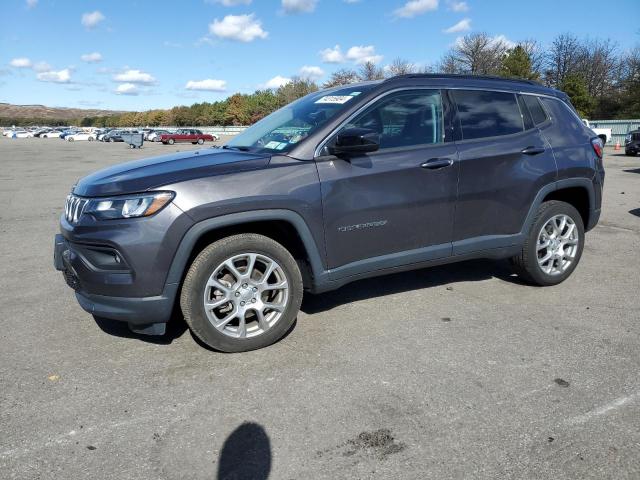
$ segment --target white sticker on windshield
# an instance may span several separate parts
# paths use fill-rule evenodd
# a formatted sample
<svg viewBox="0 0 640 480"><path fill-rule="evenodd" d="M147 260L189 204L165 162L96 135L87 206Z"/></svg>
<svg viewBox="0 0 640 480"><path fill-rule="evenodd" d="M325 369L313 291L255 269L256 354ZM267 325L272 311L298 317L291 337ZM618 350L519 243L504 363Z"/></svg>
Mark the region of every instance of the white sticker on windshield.
<svg viewBox="0 0 640 480"><path fill-rule="evenodd" d="M264 147L264 148L271 149L277 149L277 148L281 143L282 142L274 141L269 141Z"/></svg>
<svg viewBox="0 0 640 480"><path fill-rule="evenodd" d="M333 96L329 95L331 96L325 96L319 99L314 103L319 104L343 104L347 102L352 99L353 99L353 97L349 95L345 96Z"/></svg>

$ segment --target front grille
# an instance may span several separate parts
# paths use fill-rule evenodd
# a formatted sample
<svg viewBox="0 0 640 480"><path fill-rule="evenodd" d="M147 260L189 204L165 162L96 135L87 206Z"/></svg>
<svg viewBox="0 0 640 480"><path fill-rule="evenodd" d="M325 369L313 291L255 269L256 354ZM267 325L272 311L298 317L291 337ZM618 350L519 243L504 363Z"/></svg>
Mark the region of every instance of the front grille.
<svg viewBox="0 0 640 480"><path fill-rule="evenodd" d="M65 206L65 217L68 222L73 223L77 223L81 216L89 200L72 194L69 194L66 199Z"/></svg>

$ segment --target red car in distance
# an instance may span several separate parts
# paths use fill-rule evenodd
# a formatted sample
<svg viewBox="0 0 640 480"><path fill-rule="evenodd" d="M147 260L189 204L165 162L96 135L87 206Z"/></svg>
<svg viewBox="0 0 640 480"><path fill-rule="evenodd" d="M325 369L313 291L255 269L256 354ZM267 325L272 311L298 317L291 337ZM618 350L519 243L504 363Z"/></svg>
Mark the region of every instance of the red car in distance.
<svg viewBox="0 0 640 480"><path fill-rule="evenodd" d="M196 129L178 129L175 133L169 134L164 134L160 135L160 141L164 144L172 145L178 142L189 142L195 144L202 144L206 141L214 141L219 140L217 136L209 134L205 134L201 131Z"/></svg>

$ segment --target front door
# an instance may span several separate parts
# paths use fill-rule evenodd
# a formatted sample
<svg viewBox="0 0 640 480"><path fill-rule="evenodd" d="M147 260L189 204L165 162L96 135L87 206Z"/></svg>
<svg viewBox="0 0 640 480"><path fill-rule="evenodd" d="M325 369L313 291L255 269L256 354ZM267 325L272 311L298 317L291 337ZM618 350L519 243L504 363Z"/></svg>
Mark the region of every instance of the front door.
<svg viewBox="0 0 640 480"><path fill-rule="evenodd" d="M457 183L457 154L455 144L445 137L445 125L441 92L433 89L413 89L387 94L341 128L361 127L380 133L380 149L376 152L341 158L327 154L326 148L316 160L321 184L328 265L335 277L441 257L450 256Z"/></svg>

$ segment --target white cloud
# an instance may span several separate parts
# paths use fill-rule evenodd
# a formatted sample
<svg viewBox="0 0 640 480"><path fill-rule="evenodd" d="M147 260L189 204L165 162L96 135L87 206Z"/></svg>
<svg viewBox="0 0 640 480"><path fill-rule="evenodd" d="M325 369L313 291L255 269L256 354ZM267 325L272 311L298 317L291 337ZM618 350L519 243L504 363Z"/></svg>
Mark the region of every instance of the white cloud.
<svg viewBox="0 0 640 480"><path fill-rule="evenodd" d="M90 53L81 55L81 60L88 63L98 63L102 61L102 55L98 52L94 52Z"/></svg>
<svg viewBox="0 0 640 480"><path fill-rule="evenodd" d="M54 70L39 73L36 75L37 79L44 82L63 83L69 83L71 79L71 73L69 68L58 71L52 71Z"/></svg>
<svg viewBox="0 0 640 480"><path fill-rule="evenodd" d="M466 1L462 1L450 0L448 2L450 10L451 10L455 12L465 12L469 10L469 7Z"/></svg>
<svg viewBox="0 0 640 480"><path fill-rule="evenodd" d="M452 26L444 30L444 33L457 33L467 31L471 29L471 19L467 18L465 18Z"/></svg>
<svg viewBox="0 0 640 480"><path fill-rule="evenodd" d="M293 14L298 13L308 13L314 11L318 0L282 0L282 6L285 13Z"/></svg>
<svg viewBox="0 0 640 480"><path fill-rule="evenodd" d="M131 83L138 84L144 84L148 85L156 82L156 79L151 75L147 73L140 70L135 69L131 69L118 74L114 75L113 80L117 82Z"/></svg>
<svg viewBox="0 0 640 480"><path fill-rule="evenodd" d="M346 54L346 59L350 60L357 64L363 64L369 62L375 63L376 64L383 60L383 56L375 54L375 48L372 44L368 46L354 46L349 49Z"/></svg>
<svg viewBox="0 0 640 480"><path fill-rule="evenodd" d="M186 83L185 88L188 90L211 91L218 92L222 92L226 90L226 81L222 80L212 79L206 79L197 81L191 80Z"/></svg>
<svg viewBox="0 0 640 480"><path fill-rule="evenodd" d="M492 42L501 42L505 44L507 48L511 49L512 48L516 47L517 43L512 41L505 36L504 34L500 34L495 36L491 38Z"/></svg>
<svg viewBox="0 0 640 480"><path fill-rule="evenodd" d="M248 5L252 3L252 0L205 0L207 4L208 3L218 3L223 5L224 6L229 7L241 5Z"/></svg>
<svg viewBox="0 0 640 480"><path fill-rule="evenodd" d="M221 20L215 19L213 23L209 24L209 33L221 38L245 42L250 42L258 38L265 39L269 33L263 30L261 21L256 19L254 14L243 15L227 15Z"/></svg>
<svg viewBox="0 0 640 480"><path fill-rule="evenodd" d="M332 48L328 48L321 51L320 52L321 57L323 62L328 63L341 63L345 61L344 56L341 50L340 45L336 45L336 46Z"/></svg>
<svg viewBox="0 0 640 480"><path fill-rule="evenodd" d="M394 12L395 16L405 18L411 18L425 13L429 11L436 10L439 4L438 0L412 0L407 2L406 2L404 6L395 10Z"/></svg>
<svg viewBox="0 0 640 480"><path fill-rule="evenodd" d="M30 59L25 57L18 57L20 58L15 58L10 61L10 66L17 68L30 68L32 67L32 63Z"/></svg>
<svg viewBox="0 0 640 480"><path fill-rule="evenodd" d="M38 62L33 65L33 70L37 72L44 72L51 71L52 69L51 64L50 66L47 62L41 61L42 62Z"/></svg>
<svg viewBox="0 0 640 480"><path fill-rule="evenodd" d="M38 3L38 0L26 0L26 2L27 8L31 9L36 7Z"/></svg>
<svg viewBox="0 0 640 480"><path fill-rule="evenodd" d="M320 67L316 66L309 66L305 65L300 69L299 74L300 77L306 79L316 81L323 77L325 73Z"/></svg>
<svg viewBox="0 0 640 480"><path fill-rule="evenodd" d="M283 77L284 76L277 75L265 83L259 86L262 88L267 89L276 89L287 84L291 82L291 78Z"/></svg>
<svg viewBox="0 0 640 480"><path fill-rule="evenodd" d="M95 26L106 18L100 11L96 10L96 11L88 13L84 13L81 18L81 24L85 27L89 29L94 28Z"/></svg>
<svg viewBox="0 0 640 480"><path fill-rule="evenodd" d="M115 93L119 95L130 95L134 96L139 94L138 86L132 83L123 83L116 88Z"/></svg>

